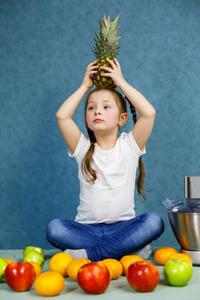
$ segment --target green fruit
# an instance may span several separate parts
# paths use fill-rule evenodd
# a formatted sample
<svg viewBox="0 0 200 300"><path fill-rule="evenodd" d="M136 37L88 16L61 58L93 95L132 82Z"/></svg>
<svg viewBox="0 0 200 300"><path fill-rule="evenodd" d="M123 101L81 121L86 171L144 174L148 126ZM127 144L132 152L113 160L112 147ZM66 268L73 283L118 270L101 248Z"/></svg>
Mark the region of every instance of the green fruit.
<svg viewBox="0 0 200 300"><path fill-rule="evenodd" d="M4 272L6 268L9 264L4 258L0 258L0 283L4 283L5 281L4 276Z"/></svg>
<svg viewBox="0 0 200 300"><path fill-rule="evenodd" d="M178 259L169 259L165 264L163 270L166 282L170 285L179 287L184 286L188 283L192 276L193 270L192 265L188 262Z"/></svg>
<svg viewBox="0 0 200 300"><path fill-rule="evenodd" d="M34 250L30 250L30 252L29 250L25 256L24 255L24 260L22 261L28 262L33 261L39 264L42 269L44 265L44 257L38 252Z"/></svg>
<svg viewBox="0 0 200 300"><path fill-rule="evenodd" d="M43 249L38 247L32 246L28 246L24 249L23 253L23 257L25 257L28 252L32 250L34 250L38 252L39 253L44 257L44 253Z"/></svg>

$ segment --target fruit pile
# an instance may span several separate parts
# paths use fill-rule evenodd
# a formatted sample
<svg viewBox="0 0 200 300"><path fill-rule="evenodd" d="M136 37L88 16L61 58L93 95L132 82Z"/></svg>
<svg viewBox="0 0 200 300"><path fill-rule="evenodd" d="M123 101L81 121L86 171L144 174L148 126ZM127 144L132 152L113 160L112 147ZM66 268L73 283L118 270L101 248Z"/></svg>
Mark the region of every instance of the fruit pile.
<svg viewBox="0 0 200 300"><path fill-rule="evenodd" d="M13 290L19 292L28 291L34 283L34 287L37 293L43 296L56 296L64 289L65 283L65 277L69 277L78 283L82 290L90 294L99 294L105 292L109 285L111 280L117 280L122 274L126 276L128 284L135 290L139 292L150 292L154 290L158 284L160 276L159 271L155 264L149 261L144 261L139 255L127 255L118 260L109 258L98 262L92 262L86 258L73 259L68 253L60 252L52 256L49 263L49 271L41 272L44 265L44 251L38 247L29 246L24 249L23 254L23 261L18 262L14 262L7 258L0 258L0 283L6 283ZM154 259L157 264L164 266L163 271L166 282L170 285L180 287L186 285L192 277L192 261L190 257L182 253L178 253L176 249L169 247L164 247L157 250L154 254Z"/></svg>
<svg viewBox="0 0 200 300"><path fill-rule="evenodd" d="M44 264L44 250L38 247L29 246L24 249L23 254L23 261L19 262L14 262L7 258L0 258L0 282L2 283L6 282L10 288L17 292L21 292L29 290L31 288L36 277L40 275Z"/></svg>
<svg viewBox="0 0 200 300"><path fill-rule="evenodd" d="M189 282L192 276L193 271L192 267L193 263L191 258L187 255L182 253L177 253L179 252L175 249L171 247L164 247L157 250L154 255L154 259L158 264L163 265L164 265L163 271L166 282L170 285L179 287L184 286Z"/></svg>

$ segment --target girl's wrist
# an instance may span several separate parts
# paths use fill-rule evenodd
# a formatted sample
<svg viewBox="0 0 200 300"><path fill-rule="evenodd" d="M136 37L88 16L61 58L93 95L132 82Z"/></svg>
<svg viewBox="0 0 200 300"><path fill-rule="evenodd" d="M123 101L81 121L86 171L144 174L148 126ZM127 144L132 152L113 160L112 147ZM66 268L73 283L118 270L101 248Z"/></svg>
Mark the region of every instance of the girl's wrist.
<svg viewBox="0 0 200 300"><path fill-rule="evenodd" d="M118 86L122 91L124 94L125 92L125 90L129 85L125 79L123 78L124 79L120 81L120 85L119 83Z"/></svg>
<svg viewBox="0 0 200 300"><path fill-rule="evenodd" d="M82 90L85 95L90 89L91 88L89 88L83 84L81 84L80 89L81 90Z"/></svg>

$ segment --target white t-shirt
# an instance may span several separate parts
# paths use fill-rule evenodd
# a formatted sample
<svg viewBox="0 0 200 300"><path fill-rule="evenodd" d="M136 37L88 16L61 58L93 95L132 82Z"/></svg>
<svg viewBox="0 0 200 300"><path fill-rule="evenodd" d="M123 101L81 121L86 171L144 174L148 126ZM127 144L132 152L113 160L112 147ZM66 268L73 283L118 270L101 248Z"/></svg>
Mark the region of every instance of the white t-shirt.
<svg viewBox="0 0 200 300"><path fill-rule="evenodd" d="M97 179L94 184L86 182L81 170L81 163L86 153L90 146L90 140L82 134L75 150L74 154L69 152L70 156L76 159L79 168L78 175L80 183L80 202L77 209L78 213L76 216L75 221L82 223L113 223L130 219L135 217L134 202L134 195L136 171L138 166L138 158L147 152L145 148L141 151L132 134L132 132L128 133L130 134L122 133L118 139L114 147L110 150L102 150L96 143L93 158L92 166L97 172Z"/></svg>

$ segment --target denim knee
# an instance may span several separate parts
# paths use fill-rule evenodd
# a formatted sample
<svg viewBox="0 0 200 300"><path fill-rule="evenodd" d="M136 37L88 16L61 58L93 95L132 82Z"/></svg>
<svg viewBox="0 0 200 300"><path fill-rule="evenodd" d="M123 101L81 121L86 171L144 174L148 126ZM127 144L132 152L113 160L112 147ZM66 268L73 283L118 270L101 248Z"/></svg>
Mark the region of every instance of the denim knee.
<svg viewBox="0 0 200 300"><path fill-rule="evenodd" d="M160 215L156 214L158 213L151 212L149 212L145 215L147 215L147 221L152 231L153 229L155 236L155 238L157 238L163 233L164 229L164 224L163 220Z"/></svg>
<svg viewBox="0 0 200 300"><path fill-rule="evenodd" d="M47 225L46 232L46 236L48 241L52 241L56 239L54 238L58 236L58 227L60 223L60 219L54 219Z"/></svg>

